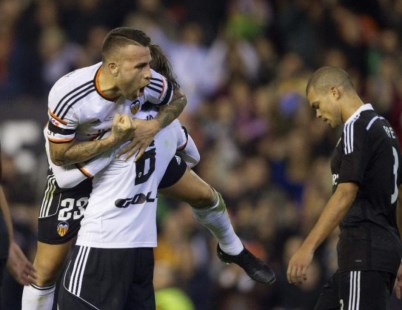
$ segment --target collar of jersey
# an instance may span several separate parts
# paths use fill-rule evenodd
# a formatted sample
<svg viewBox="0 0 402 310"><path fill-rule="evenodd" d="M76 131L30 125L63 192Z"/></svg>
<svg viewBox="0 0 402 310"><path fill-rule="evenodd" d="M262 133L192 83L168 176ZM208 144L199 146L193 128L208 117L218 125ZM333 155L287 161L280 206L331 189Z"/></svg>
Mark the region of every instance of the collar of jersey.
<svg viewBox="0 0 402 310"><path fill-rule="evenodd" d="M374 110L371 104L370 103L366 103L361 106L346 120L345 124L349 123L350 122L354 119L359 116L361 112L369 110Z"/></svg>

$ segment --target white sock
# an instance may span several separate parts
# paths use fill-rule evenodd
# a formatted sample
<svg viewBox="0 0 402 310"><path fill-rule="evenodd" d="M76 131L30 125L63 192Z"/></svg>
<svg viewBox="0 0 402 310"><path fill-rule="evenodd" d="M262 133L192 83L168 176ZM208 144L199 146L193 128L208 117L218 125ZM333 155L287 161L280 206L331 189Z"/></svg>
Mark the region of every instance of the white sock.
<svg viewBox="0 0 402 310"><path fill-rule="evenodd" d="M192 208L193 215L197 222L204 226L212 233L219 244L221 249L226 253L230 255L238 255L244 248L244 247L240 239L236 234L233 228L228 214L226 208L225 204L220 194L216 191L218 197L217 201L215 205L209 208L205 209L200 209Z"/></svg>
<svg viewBox="0 0 402 310"><path fill-rule="evenodd" d="M53 303L55 291L55 285L44 287L40 287L32 284L27 286L24 286L22 298L22 310L51 310L53 306Z"/></svg>

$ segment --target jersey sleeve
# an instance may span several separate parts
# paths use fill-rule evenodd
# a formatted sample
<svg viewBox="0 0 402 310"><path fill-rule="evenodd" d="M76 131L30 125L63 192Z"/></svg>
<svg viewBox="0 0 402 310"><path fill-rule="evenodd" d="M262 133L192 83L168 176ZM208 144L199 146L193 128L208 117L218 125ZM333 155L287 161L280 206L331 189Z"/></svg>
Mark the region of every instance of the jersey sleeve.
<svg viewBox="0 0 402 310"><path fill-rule="evenodd" d="M50 162L50 166L52 170L55 177L57 183L60 188L71 188L77 185L88 178L92 178L94 176L99 172L109 165L113 158L113 154L109 153L107 154L105 153L83 164L78 164L66 166L57 166L51 163Z"/></svg>
<svg viewBox="0 0 402 310"><path fill-rule="evenodd" d="M358 121L345 124L342 135L342 141L343 155L339 175L339 183L352 182L360 184L363 179L366 168L367 167L371 152L369 147L368 138L368 132L363 122Z"/></svg>
<svg viewBox="0 0 402 310"><path fill-rule="evenodd" d="M144 92L145 100L153 104L158 105L165 105L170 103L173 97L173 92L174 92L172 83L171 83L162 75L155 71L151 69L152 76L149 84L145 87Z"/></svg>
<svg viewBox="0 0 402 310"><path fill-rule="evenodd" d="M78 124L78 120L75 114L74 109L71 105L68 104L68 100L65 99L68 98L68 94L63 96L56 90L61 87L54 87L50 92L48 102L48 115L49 121L47 127L47 139L54 143L66 143L71 141L75 138L76 130Z"/></svg>

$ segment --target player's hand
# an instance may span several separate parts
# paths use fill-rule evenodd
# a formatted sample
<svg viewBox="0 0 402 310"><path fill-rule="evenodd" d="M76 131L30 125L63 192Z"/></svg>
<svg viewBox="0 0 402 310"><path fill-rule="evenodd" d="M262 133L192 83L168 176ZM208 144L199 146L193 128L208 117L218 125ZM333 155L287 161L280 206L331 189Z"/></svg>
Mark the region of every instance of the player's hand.
<svg viewBox="0 0 402 310"><path fill-rule="evenodd" d="M290 284L301 284L307 280L307 271L313 259L313 252L301 246L290 259L287 271L287 279Z"/></svg>
<svg viewBox="0 0 402 310"><path fill-rule="evenodd" d="M401 263L398 270L394 285L394 290L396 297L400 300L402 297L402 261Z"/></svg>
<svg viewBox="0 0 402 310"><path fill-rule="evenodd" d="M12 276L16 279L16 281L22 285L28 285L34 282L36 278L36 271L31 263L26 257L19 246L13 241L11 241L9 249L9 254L7 262L7 266L8 270Z"/></svg>
<svg viewBox="0 0 402 310"><path fill-rule="evenodd" d="M132 138L134 133L134 129L132 121L130 116L125 114L116 114L114 117L112 125L112 135L115 140L119 142L124 142L131 139Z"/></svg>
<svg viewBox="0 0 402 310"><path fill-rule="evenodd" d="M135 128L134 135L132 142L128 144L118 152L116 156L118 157L125 153L125 161L131 157L136 153L135 160L136 162L144 153L147 147L150 145L160 128L159 122L156 120L148 120L134 119L132 121Z"/></svg>

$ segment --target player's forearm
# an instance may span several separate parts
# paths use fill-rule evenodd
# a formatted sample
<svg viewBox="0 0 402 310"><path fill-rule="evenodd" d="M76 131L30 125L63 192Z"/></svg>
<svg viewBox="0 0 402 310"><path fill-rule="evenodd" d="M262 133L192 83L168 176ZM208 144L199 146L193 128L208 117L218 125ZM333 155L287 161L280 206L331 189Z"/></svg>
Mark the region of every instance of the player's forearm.
<svg viewBox="0 0 402 310"><path fill-rule="evenodd" d="M160 126L160 129L164 128L180 115L187 103L187 99L185 95L180 92L178 92L176 96L170 104L161 107L156 117L155 118L158 122Z"/></svg>
<svg viewBox="0 0 402 310"><path fill-rule="evenodd" d="M357 191L357 185L349 185L353 187L345 190L345 184L340 184L335 192L331 197L328 202L315 225L304 242L303 246L308 248L310 251L314 252L321 244L332 232L340 223L346 214L353 202L355 198Z"/></svg>
<svg viewBox="0 0 402 310"><path fill-rule="evenodd" d="M111 136L104 139L91 141L77 142L72 142L68 148L62 149L58 148L54 143L50 143L50 150L51 158L54 164L58 166L62 166L71 164L80 163L84 162L117 146L120 142Z"/></svg>

